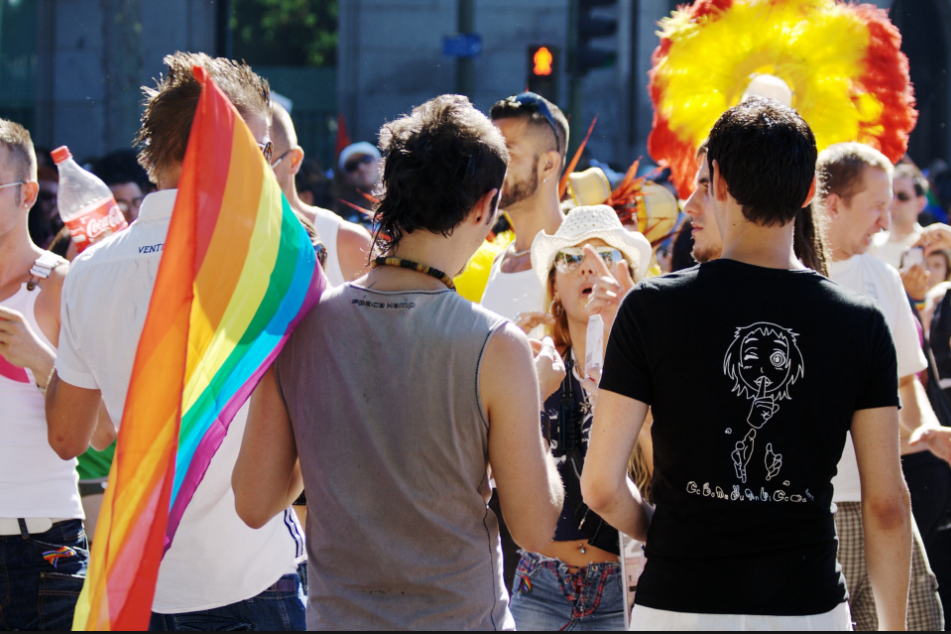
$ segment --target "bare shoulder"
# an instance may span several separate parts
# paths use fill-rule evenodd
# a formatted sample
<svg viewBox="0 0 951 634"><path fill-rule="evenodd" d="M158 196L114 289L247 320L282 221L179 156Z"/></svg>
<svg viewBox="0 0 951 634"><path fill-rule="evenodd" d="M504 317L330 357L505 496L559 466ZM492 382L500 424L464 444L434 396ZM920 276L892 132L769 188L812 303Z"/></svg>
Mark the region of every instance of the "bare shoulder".
<svg viewBox="0 0 951 634"><path fill-rule="evenodd" d="M360 249L366 250L371 241L371 236L367 229L357 224L347 221L342 221L339 227L337 240L339 246L343 248Z"/></svg>
<svg viewBox="0 0 951 634"><path fill-rule="evenodd" d="M511 322L507 322L494 331L490 337L483 357L482 368L480 374L483 378L483 385L510 385L511 378L525 373L526 368L532 367L533 354L529 340L525 333Z"/></svg>

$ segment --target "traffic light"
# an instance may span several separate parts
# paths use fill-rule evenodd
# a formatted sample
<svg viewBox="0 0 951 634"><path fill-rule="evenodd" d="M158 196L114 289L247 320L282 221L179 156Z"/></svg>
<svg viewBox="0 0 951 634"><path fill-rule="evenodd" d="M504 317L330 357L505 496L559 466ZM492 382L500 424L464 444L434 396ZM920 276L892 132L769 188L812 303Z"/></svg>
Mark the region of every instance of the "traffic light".
<svg viewBox="0 0 951 634"><path fill-rule="evenodd" d="M578 9L576 29L577 35L577 44L575 66L575 74L579 77L586 75L588 71L613 65L616 60L617 52L591 46L591 40L615 35L618 26L617 19L591 15L596 8L613 6L617 4L617 0L576 0L578 4Z"/></svg>
<svg viewBox="0 0 951 634"><path fill-rule="evenodd" d="M560 68L560 51L551 45L533 45L528 47L528 77L527 86L528 90L555 102L558 100L558 76Z"/></svg>

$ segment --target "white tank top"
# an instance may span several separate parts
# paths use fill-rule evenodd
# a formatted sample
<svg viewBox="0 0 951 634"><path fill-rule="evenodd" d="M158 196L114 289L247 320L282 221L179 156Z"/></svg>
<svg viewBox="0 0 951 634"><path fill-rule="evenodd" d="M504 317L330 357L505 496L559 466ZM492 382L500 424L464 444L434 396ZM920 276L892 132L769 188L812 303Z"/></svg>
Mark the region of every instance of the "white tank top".
<svg viewBox="0 0 951 634"><path fill-rule="evenodd" d="M0 518L10 519L19 518L85 519L78 489L77 459L62 461L49 445L43 396L36 386L36 380L31 371L15 367L0 355L0 460ZM44 344L54 348L38 325L35 316L35 303L41 292L39 286L32 291L24 284L18 292L8 299L0 302L0 306L19 312Z"/></svg>
<svg viewBox="0 0 951 634"><path fill-rule="evenodd" d="M482 306L510 320L515 320L519 313L534 312L545 312L547 308L544 304L545 290L532 269L514 273L505 273L501 271L502 258L498 257L492 266L489 278L481 302Z"/></svg>
<svg viewBox="0 0 951 634"><path fill-rule="evenodd" d="M325 272L331 285L336 286L342 285L345 281L339 261L337 239L341 220L335 213L315 207L316 211L314 225L318 235L327 251L327 258Z"/></svg>

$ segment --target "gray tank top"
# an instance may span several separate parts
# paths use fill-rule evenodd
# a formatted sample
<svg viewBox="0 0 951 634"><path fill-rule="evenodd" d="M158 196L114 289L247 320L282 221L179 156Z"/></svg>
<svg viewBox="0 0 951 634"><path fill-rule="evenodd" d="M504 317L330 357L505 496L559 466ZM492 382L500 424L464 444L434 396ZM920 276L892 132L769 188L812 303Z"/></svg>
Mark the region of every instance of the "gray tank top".
<svg viewBox="0 0 951 634"><path fill-rule="evenodd" d="M309 562L308 629L515 629L502 577L501 550L497 518L487 505L491 492L487 481L488 425L479 394L479 371L486 344L504 319L450 292L378 292L347 283L326 292L315 309L299 324L276 363L276 377L292 420L308 501L306 536Z"/></svg>

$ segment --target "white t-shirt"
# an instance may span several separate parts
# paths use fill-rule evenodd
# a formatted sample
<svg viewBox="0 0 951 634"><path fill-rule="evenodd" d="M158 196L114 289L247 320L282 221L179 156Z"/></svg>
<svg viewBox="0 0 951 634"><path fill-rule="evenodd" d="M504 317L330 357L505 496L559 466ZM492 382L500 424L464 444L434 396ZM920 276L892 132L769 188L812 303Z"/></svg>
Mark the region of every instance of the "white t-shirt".
<svg viewBox="0 0 951 634"><path fill-rule="evenodd" d="M511 273L505 273L501 271L501 263L503 258L499 256L493 264L490 273L480 304L484 307L503 317L514 321L519 313L534 312L546 312L547 308L544 304L545 290L531 268L526 271Z"/></svg>
<svg viewBox="0 0 951 634"><path fill-rule="evenodd" d="M914 231L908 236L902 240L898 241L892 241L890 232L881 232L873 236L871 245L868 252L871 255L883 261L897 269L901 269L901 262L904 252L909 248L915 245L920 238L923 230L921 226L916 223Z"/></svg>
<svg viewBox="0 0 951 634"><path fill-rule="evenodd" d="M177 190L165 190L147 196L142 204L139 218L129 229L87 250L74 261L63 288L60 346L56 366L60 379L84 389L100 389L111 419L119 425L121 421L138 343L143 329L171 217ZM169 615L216 608L248 599L268 589L284 575L294 571L304 555L303 532L293 512L289 509L258 530L251 530L236 514L231 478L247 419L247 404L236 417L185 512L173 542L161 564L152 611Z"/></svg>
<svg viewBox="0 0 951 634"><path fill-rule="evenodd" d="M915 374L927 368L927 361L922 351L914 316L910 307L898 270L869 254L864 254L839 262L833 262L830 267L831 278L838 283L878 302L884 313L894 338L897 354L897 363L899 378ZM838 473L832 481L834 488L833 502L861 502L861 493L858 468L850 433L838 467Z"/></svg>

